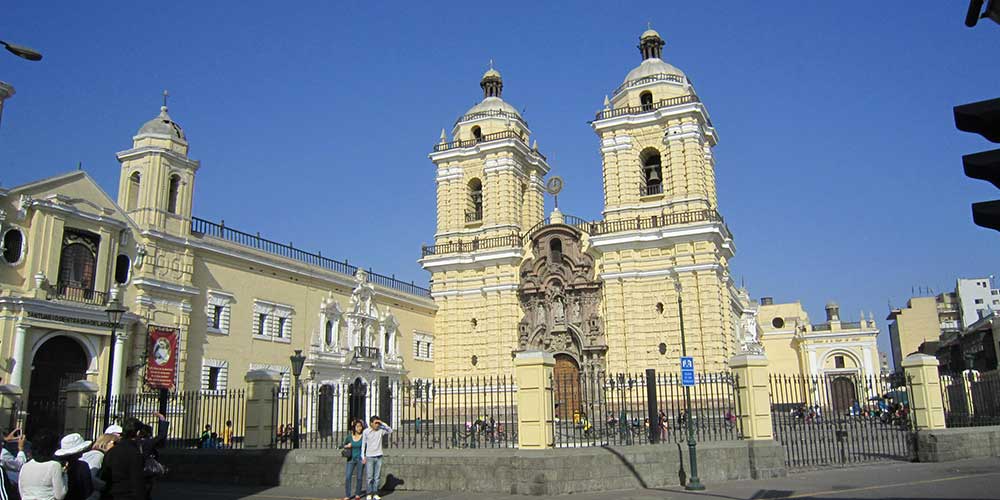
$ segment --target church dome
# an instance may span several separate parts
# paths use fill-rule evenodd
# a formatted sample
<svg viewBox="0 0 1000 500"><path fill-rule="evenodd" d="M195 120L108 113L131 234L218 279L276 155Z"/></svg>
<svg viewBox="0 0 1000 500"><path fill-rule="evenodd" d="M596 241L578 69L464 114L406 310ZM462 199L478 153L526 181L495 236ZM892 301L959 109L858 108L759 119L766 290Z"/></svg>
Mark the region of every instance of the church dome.
<svg viewBox="0 0 1000 500"><path fill-rule="evenodd" d="M661 38L658 32L650 28L641 34L640 39L652 38L653 37L657 38Z"/></svg>
<svg viewBox="0 0 1000 500"><path fill-rule="evenodd" d="M502 99L503 80L501 73L491 66L483 75L480 84L484 96L483 100L472 107L459 119L460 122L483 117L495 117L500 118L504 117L524 122L517 108Z"/></svg>
<svg viewBox="0 0 1000 500"><path fill-rule="evenodd" d="M650 58L642 61L642 63L628 73L623 82L626 83L655 75L663 74L674 75L684 77L684 73L674 66L658 58Z"/></svg>
<svg viewBox="0 0 1000 500"><path fill-rule="evenodd" d="M155 118L145 123L139 130L137 135L144 135L148 134L169 136L172 138L184 141L185 137L183 130L168 114L166 105L160 108L160 114Z"/></svg>
<svg viewBox="0 0 1000 500"><path fill-rule="evenodd" d="M670 75L663 79L672 80L679 80L683 82L686 78L682 71L662 59L662 48L665 44L659 33L650 28L641 34L639 48L643 58L641 64L630 71L622 82L626 87L630 82L659 75Z"/></svg>
<svg viewBox="0 0 1000 500"><path fill-rule="evenodd" d="M499 97L490 96L485 98L479 103L470 108L465 114L466 115L489 111L501 111L521 116L516 108Z"/></svg>

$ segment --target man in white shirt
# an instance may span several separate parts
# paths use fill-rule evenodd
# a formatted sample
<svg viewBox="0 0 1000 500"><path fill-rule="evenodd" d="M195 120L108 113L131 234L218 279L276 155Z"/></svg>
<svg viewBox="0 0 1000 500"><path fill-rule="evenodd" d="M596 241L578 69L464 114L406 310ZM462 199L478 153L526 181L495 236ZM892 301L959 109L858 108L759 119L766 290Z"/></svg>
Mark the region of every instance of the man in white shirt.
<svg viewBox="0 0 1000 500"><path fill-rule="evenodd" d="M367 500L381 500L378 491L383 456L382 445L382 437L392 432L391 428L381 421L380 417L376 415L370 418L370 427L364 430L362 434L362 463L365 464Z"/></svg>

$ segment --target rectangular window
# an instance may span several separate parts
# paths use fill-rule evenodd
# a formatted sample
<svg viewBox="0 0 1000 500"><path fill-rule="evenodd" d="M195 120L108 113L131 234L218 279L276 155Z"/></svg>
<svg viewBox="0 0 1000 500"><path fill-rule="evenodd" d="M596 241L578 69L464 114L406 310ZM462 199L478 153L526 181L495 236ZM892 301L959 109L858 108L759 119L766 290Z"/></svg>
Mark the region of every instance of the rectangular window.
<svg viewBox="0 0 1000 500"><path fill-rule="evenodd" d="M292 318L295 310L290 306L259 300L254 301L255 320L254 325L254 339L289 343L292 335Z"/></svg>
<svg viewBox="0 0 1000 500"><path fill-rule="evenodd" d="M227 390L228 376L228 362L223 360L209 359L204 359L202 364L201 381L201 387L203 392L211 392L215 393Z"/></svg>
<svg viewBox="0 0 1000 500"><path fill-rule="evenodd" d="M414 333L413 356L415 360L429 361L433 359L433 338L430 334L415 331Z"/></svg>
<svg viewBox="0 0 1000 500"><path fill-rule="evenodd" d="M219 386L219 378L221 371L221 367L209 367L208 378L208 384L207 389L213 391L218 390Z"/></svg>
<svg viewBox="0 0 1000 500"><path fill-rule="evenodd" d="M983 299L975 299L974 302L976 304L983 304Z"/></svg>
<svg viewBox="0 0 1000 500"><path fill-rule="evenodd" d="M213 290L207 290L207 301L205 311L207 319L207 332L215 334L229 334L229 328L231 304L234 297L230 294L225 292Z"/></svg>
<svg viewBox="0 0 1000 500"><path fill-rule="evenodd" d="M286 318L280 316L277 320L277 327L276 336L280 338L286 337L285 336Z"/></svg>
<svg viewBox="0 0 1000 500"><path fill-rule="evenodd" d="M215 305L212 308L212 328L217 329L221 329L221 321L223 309L223 306Z"/></svg>
<svg viewBox="0 0 1000 500"><path fill-rule="evenodd" d="M835 363L835 368L836 368L840 369L845 368L845 360L843 356L838 355L834 357Z"/></svg>

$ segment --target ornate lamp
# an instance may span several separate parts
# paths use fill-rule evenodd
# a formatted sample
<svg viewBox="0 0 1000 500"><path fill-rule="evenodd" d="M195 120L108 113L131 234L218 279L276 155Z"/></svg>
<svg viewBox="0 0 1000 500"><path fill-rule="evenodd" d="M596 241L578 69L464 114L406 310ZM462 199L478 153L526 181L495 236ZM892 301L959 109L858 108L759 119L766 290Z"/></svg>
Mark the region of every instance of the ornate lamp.
<svg viewBox="0 0 1000 500"><path fill-rule="evenodd" d="M115 376L114 369L114 363L117 340L117 330L121 325L122 319L127 310L117 297L114 297L105 310L111 327L111 335L109 339L109 352L106 383L104 415L104 422L105 428L111 425L112 388Z"/></svg>
<svg viewBox="0 0 1000 500"><path fill-rule="evenodd" d="M300 436L300 409L299 405L300 399L300 378L306 357L302 355L302 351L297 349L290 358L292 373L295 379L294 398L293 405L294 409L293 440L293 448L298 449L300 444L299 438Z"/></svg>

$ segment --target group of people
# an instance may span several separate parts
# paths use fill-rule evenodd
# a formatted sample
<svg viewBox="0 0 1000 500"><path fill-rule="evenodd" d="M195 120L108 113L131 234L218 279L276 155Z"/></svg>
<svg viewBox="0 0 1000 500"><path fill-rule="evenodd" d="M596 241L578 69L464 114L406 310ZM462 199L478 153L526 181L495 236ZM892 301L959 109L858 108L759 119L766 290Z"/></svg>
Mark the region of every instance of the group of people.
<svg viewBox="0 0 1000 500"><path fill-rule="evenodd" d="M206 424L202 433L199 439L198 448L222 448L227 449L232 448L233 442L233 421L227 420L223 429L221 435L213 430L211 424Z"/></svg>
<svg viewBox="0 0 1000 500"><path fill-rule="evenodd" d="M380 500L379 487L383 457L382 438L392 432L391 428L376 415L371 417L367 428L361 419L357 419L351 422L350 433L344 440L341 447L343 455L346 459L345 495L344 500L360 500L363 494L367 500ZM354 487L352 496L352 484Z"/></svg>
<svg viewBox="0 0 1000 500"><path fill-rule="evenodd" d="M157 414L160 426L155 436L151 427L134 418L128 418L120 425L111 425L94 441L85 440L79 433L71 433L59 440L55 434L46 430L37 431L30 442L18 427L5 436L0 458L3 484L0 488L0 500L149 500L155 479L166 471L157 460L157 448L166 438L169 424L162 414Z"/></svg>

